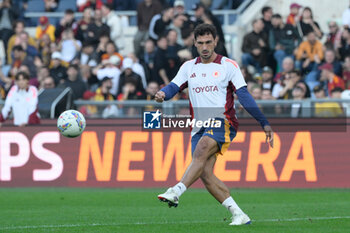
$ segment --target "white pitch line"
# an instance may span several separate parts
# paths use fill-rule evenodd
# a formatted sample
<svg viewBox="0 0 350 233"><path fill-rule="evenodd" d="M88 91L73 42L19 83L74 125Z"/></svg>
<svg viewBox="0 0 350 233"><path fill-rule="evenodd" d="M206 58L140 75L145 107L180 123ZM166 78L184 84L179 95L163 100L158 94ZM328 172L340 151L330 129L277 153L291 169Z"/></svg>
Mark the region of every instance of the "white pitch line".
<svg viewBox="0 0 350 233"><path fill-rule="evenodd" d="M168 224L166 225L173 224L187 224L210 223L218 223L218 221L184 221L168 222L164 221L166 222L145 222L123 223L115 223L105 224L101 223L81 224L73 224L51 225L40 225L18 226L10 226L0 227L0 230L15 230L22 229L55 228L65 228L86 227L93 227L98 226L96 227L105 226L114 226L137 225L163 225ZM331 216L329 217L314 217L300 218L278 219L264 219L252 220L252 222L287 222L300 221L325 220L346 219L350 219L350 216Z"/></svg>

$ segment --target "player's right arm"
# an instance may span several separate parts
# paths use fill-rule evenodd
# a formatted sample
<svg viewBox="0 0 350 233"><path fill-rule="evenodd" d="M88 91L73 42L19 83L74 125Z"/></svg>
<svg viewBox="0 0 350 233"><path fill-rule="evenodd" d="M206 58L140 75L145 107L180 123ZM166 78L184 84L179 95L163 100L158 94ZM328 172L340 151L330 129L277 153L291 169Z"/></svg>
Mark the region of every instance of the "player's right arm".
<svg viewBox="0 0 350 233"><path fill-rule="evenodd" d="M162 102L165 100L169 100L175 96L179 91L183 90L187 83L188 77L188 68L190 61L188 61L183 64L180 68L177 74L171 82L166 86L156 93L155 98L156 102Z"/></svg>

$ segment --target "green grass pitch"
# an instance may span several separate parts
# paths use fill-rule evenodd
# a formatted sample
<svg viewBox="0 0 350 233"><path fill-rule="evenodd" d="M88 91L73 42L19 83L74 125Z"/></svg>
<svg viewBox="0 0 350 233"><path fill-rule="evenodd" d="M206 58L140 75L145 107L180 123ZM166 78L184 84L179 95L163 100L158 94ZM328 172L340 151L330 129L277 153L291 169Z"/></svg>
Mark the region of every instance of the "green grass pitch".
<svg viewBox="0 0 350 233"><path fill-rule="evenodd" d="M350 189L232 189L231 191L234 197L243 210L250 216L253 221L251 225L237 226L228 226L230 219L230 214L203 189L191 189L183 195L177 208L168 208L166 204L157 200L157 195L166 189L106 189L28 188L0 188L0 232L61 232L114 232L127 233L131 232L154 233L180 232L184 233L203 232L221 233L226 232L244 232L285 233L292 232L323 233L350 232Z"/></svg>

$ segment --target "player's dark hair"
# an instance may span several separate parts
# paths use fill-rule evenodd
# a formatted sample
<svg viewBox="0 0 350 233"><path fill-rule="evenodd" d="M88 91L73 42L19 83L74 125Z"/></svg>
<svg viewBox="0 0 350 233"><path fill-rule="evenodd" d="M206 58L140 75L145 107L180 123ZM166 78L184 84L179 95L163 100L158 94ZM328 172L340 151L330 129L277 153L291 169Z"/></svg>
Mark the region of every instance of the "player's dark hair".
<svg viewBox="0 0 350 233"><path fill-rule="evenodd" d="M271 10L273 9L269 6L264 6L261 11L262 15L266 14L264 13L266 12L270 10Z"/></svg>
<svg viewBox="0 0 350 233"><path fill-rule="evenodd" d="M216 27L210 24L199 24L194 30L194 36L195 40L196 40L198 36L211 35L212 35L214 39L216 38L217 34Z"/></svg>
<svg viewBox="0 0 350 233"><path fill-rule="evenodd" d="M22 76L23 78L24 79L29 80L30 78L28 73L21 71L22 72L18 72L15 77L15 80L19 80L19 77Z"/></svg>

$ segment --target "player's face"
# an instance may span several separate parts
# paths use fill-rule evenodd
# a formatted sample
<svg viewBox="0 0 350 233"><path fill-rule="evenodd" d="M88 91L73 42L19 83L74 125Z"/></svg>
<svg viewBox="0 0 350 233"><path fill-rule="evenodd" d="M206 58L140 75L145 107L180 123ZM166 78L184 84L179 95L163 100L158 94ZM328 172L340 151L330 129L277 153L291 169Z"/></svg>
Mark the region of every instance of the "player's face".
<svg viewBox="0 0 350 233"><path fill-rule="evenodd" d="M213 38L214 37L210 34L205 34L207 35L200 36L199 35L195 41L195 45L200 56L203 60L207 60L210 59L214 52L214 50L217 44L217 40Z"/></svg>

